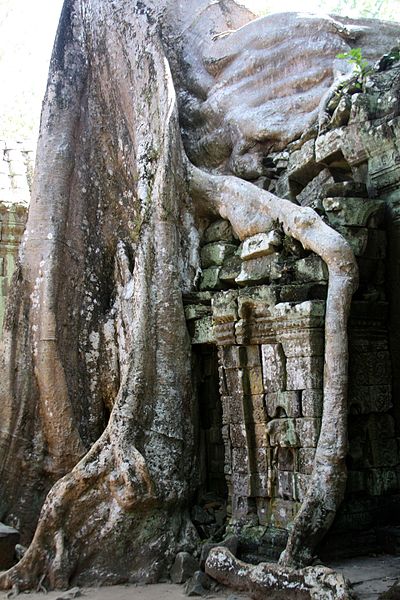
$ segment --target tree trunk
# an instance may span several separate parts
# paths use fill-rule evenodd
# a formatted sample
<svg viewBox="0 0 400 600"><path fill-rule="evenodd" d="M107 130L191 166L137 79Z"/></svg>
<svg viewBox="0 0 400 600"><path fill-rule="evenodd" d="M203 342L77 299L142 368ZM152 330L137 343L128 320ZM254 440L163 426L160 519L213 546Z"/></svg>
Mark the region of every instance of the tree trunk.
<svg viewBox="0 0 400 600"><path fill-rule="evenodd" d="M188 164L183 151L173 81L157 29L160 7L147 8L141 3L66 0L54 50L42 119L33 196L18 270L5 324L3 350L1 458L1 516L21 529L24 543L29 541L38 522L32 543L20 563L0 577L1 588L31 589L45 577L50 588L66 587L71 580L80 584L131 581L155 581L165 575L177 551L191 548L196 538L188 514L188 503L196 485L193 432L194 411L190 369L190 348L182 305L182 291L189 288L197 267L194 229L188 193L208 210L229 219L241 238L264 229L271 219L279 219L287 232L326 260L330 275L326 328L324 416L311 488L291 533L283 563L304 565L332 519L343 493L345 479L347 350L346 320L357 271L350 247L314 213L262 191L235 177L213 176Z"/></svg>
<svg viewBox="0 0 400 600"><path fill-rule="evenodd" d="M177 551L194 540L186 505L193 486L193 415L189 343L182 303L185 273L191 270L185 183L175 99L170 73L159 41L147 17L119 2L119 8L103 2L85 3L73 0L65 2L53 57L42 120L34 188L19 271L5 325L3 360L7 377L2 379L2 515L21 529L24 542L29 541L48 490L32 545L19 565L2 579L2 586L35 587L37 580L46 574L50 587L65 587L72 576L79 582L154 581L163 575ZM120 34L131 27L130 36Z"/></svg>

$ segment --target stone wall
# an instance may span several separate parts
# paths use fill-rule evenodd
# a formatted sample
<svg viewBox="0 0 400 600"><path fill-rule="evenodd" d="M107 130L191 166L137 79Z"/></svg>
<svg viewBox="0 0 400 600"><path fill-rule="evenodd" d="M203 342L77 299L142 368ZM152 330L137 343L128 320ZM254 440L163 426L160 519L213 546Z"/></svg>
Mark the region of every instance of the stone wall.
<svg viewBox="0 0 400 600"><path fill-rule="evenodd" d="M28 143L5 141L0 140L0 332L2 327L5 307L5 302L18 254L19 244L24 230L29 202L33 168L33 158L32 145Z"/></svg>
<svg viewBox="0 0 400 600"><path fill-rule="evenodd" d="M324 262L282 233L278 223L275 228L239 243L226 221L216 221L204 232L201 258L203 270L198 292L185 298L187 321L193 344L217 344L218 350L221 400L223 412L222 431L225 447L225 474L228 487L228 511L231 529L241 531L245 554L271 557L278 554L307 489L317 443L323 406L324 322L327 276ZM354 248L360 271L360 286L354 297L349 327L349 432L347 495L324 547L337 550L376 548L376 532L380 525L398 520L400 482L399 427L400 280L400 216L400 70L398 52L384 57L367 81L342 84L327 102L327 119L323 128L314 127L284 151L266 156L264 173L253 183L302 205L312 206L331 226L341 232Z"/></svg>

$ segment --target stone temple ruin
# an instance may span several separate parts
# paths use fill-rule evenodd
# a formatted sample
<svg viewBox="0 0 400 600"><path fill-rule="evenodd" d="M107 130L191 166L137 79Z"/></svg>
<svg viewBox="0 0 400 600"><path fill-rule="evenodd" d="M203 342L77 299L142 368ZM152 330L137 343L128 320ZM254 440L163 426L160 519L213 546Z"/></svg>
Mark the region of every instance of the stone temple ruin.
<svg viewBox="0 0 400 600"><path fill-rule="evenodd" d="M322 560L371 552L397 551L400 520L400 333L400 70L399 25L384 24L379 40L372 22L345 22L353 48L357 40L371 63L370 73L346 72L336 79L325 64L305 82L301 100L312 108L291 99L300 90L296 70L288 101L275 75L258 106L251 83L259 70L237 83L237 74L248 68L239 45L268 54L275 51L268 32L274 28L274 44L295 28L292 45L308 35L309 21L292 14L255 21L230 1L228 22L218 3L204 2L204 12L188 25L184 13L178 34L165 15L163 39L177 92L180 124L186 155L195 166L186 171L191 198L201 206L182 238L179 269L191 271L191 282L178 283L177 306L183 303L185 323L181 337L167 330L180 321L156 316L175 302L171 253L175 238L162 230L152 251L144 252L139 233L148 222L169 223L176 206L158 206L140 216L157 185L169 194L171 163L181 181L186 178L173 151L164 153L150 143L129 138L129 119L114 119L114 101L92 102L93 124L79 120L81 147L65 141L50 110L69 110L49 88L43 128L50 130L39 145L38 162L59 165L74 155L71 180L63 173L55 183L43 168L37 175L38 188L47 192L56 186L53 204L37 191L21 258L20 282L29 281L22 308L9 309L4 331L11 364L19 371L17 356L27 357L33 375L8 385L15 397L39 398L35 411L25 402L19 413L6 401L5 418L29 431L27 414L36 421L33 443L15 451L30 490L40 481L33 508L27 505L28 493L16 485L0 503L1 519L19 530L27 546L39 517L35 539L22 561L0 579L2 587L30 587L43 571L52 587L64 587L72 581L153 581L169 573L176 582L185 579L174 558L188 551L203 568L210 548L223 544L245 563L281 560L282 568L294 568L301 586L308 577L319 579L318 571L306 576L306 561L282 562L311 491L318 464L315 459L326 412L324 385L330 367L326 355L326 324L330 274L327 264L278 218L258 222L251 214L242 230L227 207L209 210L209 196L223 195L216 181L237 179L256 190L310 209L349 243L358 264L359 282L352 299L348 323L347 476L344 494L324 497L328 524L317 531L310 550ZM13 176L11 196L3 195L1 251L4 281L3 298L7 293L15 255L25 219L31 164L28 150L3 147L2 178ZM96 514L113 526L100 532L114 531L123 539L122 513L129 520L127 532L138 531L132 564L124 557L110 565L108 557L79 554L69 527L82 532ZM263 598L267 583L241 584L237 563L230 569L211 552L205 568L214 577ZM329 65L343 46L343 30L327 17L315 25L325 44ZM73 397L71 414L79 415L77 430L48 425L45 415L50 405L66 418L66 397ZM141 71L141 55L135 77L145 89L139 99L139 123L145 114L167 126L154 109ZM131 405L140 430L131 434L124 402L133 386L146 401ZM151 404L167 380L193 398L173 405L174 391ZM151 182L144 195L138 184L139 210L124 207L137 180ZM119 13L93 10L90 23L118 22ZM56 46L52 67L63 82L66 69ZM29 320L18 353L13 355L13 335ZM148 281L150 272L162 274L166 297ZM203 199L195 175L202 169L210 175ZM127 154L145 166L142 175L131 174ZM201 47L201 62L189 42L201 37L212 41ZM100 60L102 45L94 37L86 52ZM179 386L173 378L187 358L190 366L189 381L180 373ZM158 271L152 262L139 262L156 255L170 257ZM241 189L250 206L252 195L239 185L228 190L240 202ZM104 516L93 499L98 492L102 509L115 501L118 508ZM67 541L53 548L46 527ZM158 14L151 2L141 15L150 15L150 29ZM185 523L167 539L163 533L181 519ZM72 77L68 93L85 99ZM70 540L74 550L63 563L59 557ZM166 564L153 560L157 539ZM153 515L167 511L160 519L162 534L159 539ZM163 183L150 170L161 160ZM102 486L86 483L98 471ZM304 597L321 598L310 584ZM0 445L8 460L8 432ZM281 101L283 117L275 111L276 94ZM145 280L147 293L133 296ZM108 122L118 139L116 146L106 126ZM73 439L67 454L56 453ZM313 61L325 52L317 45ZM65 263L73 281L65 282ZM149 443L155 431L162 442ZM333 592L325 598L350 598ZM130 380L129 367L133 363L137 370ZM149 357L142 366L136 354ZM118 78L114 88L125 90ZM140 324L148 323L142 338ZM41 573L31 565L39 560ZM152 393L142 391L143 380ZM147 307L157 307L148 318Z"/></svg>
<svg viewBox="0 0 400 600"><path fill-rule="evenodd" d="M198 291L185 297L185 311L197 366L200 419L204 410L202 433L206 488L220 493L225 479L228 512L233 532L237 523L244 524L249 536L242 551L265 558L277 558L308 486L321 424L324 353L324 317L328 275L323 260L283 234L279 227L246 239L240 245L227 221L215 221L203 232L201 254L202 270ZM397 333L398 255L398 211L400 175L398 141L400 135L398 86L400 69L383 59L365 91L349 84L329 104L330 123L323 133L311 130L285 150L268 156L263 185L274 186L280 195L316 210L351 243L359 265L360 283L352 304L349 326L349 387L348 398L349 426L348 475L346 497L321 550L328 553L354 553L396 545L386 525L398 524L400 479L396 408L398 337Z"/></svg>
<svg viewBox="0 0 400 600"><path fill-rule="evenodd" d="M18 247L24 230L29 202L31 184L33 168L32 145L28 143L5 141L0 141L0 207L1 223L0 246L0 275L1 279L0 292L0 326L2 326L6 299L18 253Z"/></svg>

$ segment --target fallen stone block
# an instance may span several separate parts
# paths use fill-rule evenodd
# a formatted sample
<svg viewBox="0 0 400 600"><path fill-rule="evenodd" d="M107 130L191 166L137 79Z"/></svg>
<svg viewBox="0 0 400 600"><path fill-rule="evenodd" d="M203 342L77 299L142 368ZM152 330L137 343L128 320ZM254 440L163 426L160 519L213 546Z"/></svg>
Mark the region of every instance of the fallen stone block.
<svg viewBox="0 0 400 600"><path fill-rule="evenodd" d="M173 583L180 584L184 583L190 578L191 578L198 569L199 565L197 560L188 552L181 552L176 555L174 563L170 571L170 577Z"/></svg>
<svg viewBox="0 0 400 600"><path fill-rule="evenodd" d="M211 588L213 583L212 579L202 571L196 571L190 580L189 579L186 585L185 592L187 596L191 597L202 596L206 596L208 592Z"/></svg>

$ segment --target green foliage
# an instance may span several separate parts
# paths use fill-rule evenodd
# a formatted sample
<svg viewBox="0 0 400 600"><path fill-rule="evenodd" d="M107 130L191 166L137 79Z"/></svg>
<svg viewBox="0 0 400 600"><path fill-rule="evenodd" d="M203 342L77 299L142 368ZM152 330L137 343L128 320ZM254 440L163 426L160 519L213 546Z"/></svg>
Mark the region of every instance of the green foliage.
<svg viewBox="0 0 400 600"><path fill-rule="evenodd" d="M371 66L369 65L368 61L363 58L361 48L353 48L347 52L338 54L336 58L344 59L346 60L355 67L355 74L361 77L362 81L364 81L366 77L372 70Z"/></svg>

